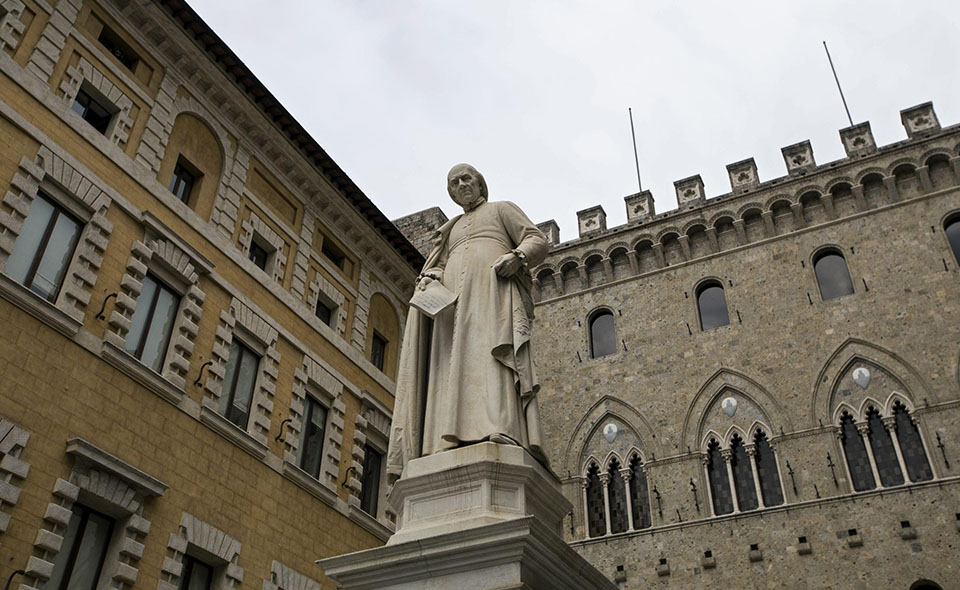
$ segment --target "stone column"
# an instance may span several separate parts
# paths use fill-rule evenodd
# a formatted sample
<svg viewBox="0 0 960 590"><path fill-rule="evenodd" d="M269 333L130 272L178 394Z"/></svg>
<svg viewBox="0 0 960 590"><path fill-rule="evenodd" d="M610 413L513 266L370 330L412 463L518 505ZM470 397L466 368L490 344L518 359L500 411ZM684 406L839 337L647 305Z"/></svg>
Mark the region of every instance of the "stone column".
<svg viewBox="0 0 960 590"><path fill-rule="evenodd" d="M678 240L681 246L681 249L684 255L684 260L688 261L692 259L692 254L689 241L689 236L685 235L680 235L682 236L678 236Z"/></svg>
<svg viewBox="0 0 960 590"><path fill-rule="evenodd" d="M893 444L898 461L905 483L910 481L910 480L903 456L896 430L896 418L892 416L882 418L882 423L889 433Z"/></svg>
<svg viewBox="0 0 960 590"><path fill-rule="evenodd" d="M712 248L712 252L716 253L720 251L717 235L716 228L714 227L708 227L705 231Z"/></svg>
<svg viewBox="0 0 960 590"><path fill-rule="evenodd" d="M663 248L662 243L659 242L652 245L652 249L655 255L658 264L658 268L665 268L666 264L663 252Z"/></svg>
<svg viewBox="0 0 960 590"><path fill-rule="evenodd" d="M586 477L582 477L581 481L583 504L583 508L584 538L590 538L589 515L588 489L589 485L589 479Z"/></svg>
<svg viewBox="0 0 960 590"><path fill-rule="evenodd" d="M624 481L626 500L628 523L628 531L634 531L634 524L631 489L630 485L632 477L632 471L630 468L626 468L619 471Z"/></svg>
<svg viewBox="0 0 960 590"><path fill-rule="evenodd" d="M761 215L764 225L767 237L773 237L777 235L776 230L773 219L773 212L768 210L769 211L763 211Z"/></svg>
<svg viewBox="0 0 960 590"><path fill-rule="evenodd" d="M745 445L745 450L749 458L756 493L758 501L758 508L763 509L765 506L757 470L756 461L757 450L755 444Z"/></svg>
<svg viewBox="0 0 960 590"><path fill-rule="evenodd" d="M867 422L856 423L857 429L864 443L872 471L877 487L882 487L882 482L879 475L871 443L869 437L870 428Z"/></svg>
<svg viewBox="0 0 960 590"><path fill-rule="evenodd" d="M796 227L798 229L806 227L806 222L803 215L802 205L799 203L791 203L791 209L794 215Z"/></svg>
<svg viewBox="0 0 960 590"><path fill-rule="evenodd" d="M601 261L605 277L605 282L613 281L615 277L612 262L609 257L604 257Z"/></svg>
<svg viewBox="0 0 960 590"><path fill-rule="evenodd" d="M851 191L854 195L858 210L863 211L867 210L867 206L865 198L864 189L863 184L859 184L851 187Z"/></svg>
<svg viewBox="0 0 960 590"><path fill-rule="evenodd" d="M738 237L739 245L744 245L748 243L745 231L744 223L743 219L737 219L733 221L733 225Z"/></svg>
<svg viewBox="0 0 960 590"><path fill-rule="evenodd" d="M954 183L960 181L960 156L955 156L950 158L950 162L954 175Z"/></svg>
<svg viewBox="0 0 960 590"><path fill-rule="evenodd" d="M929 166L920 166L916 171L924 193L928 193L933 192L933 187L929 172Z"/></svg>
<svg viewBox="0 0 960 590"><path fill-rule="evenodd" d="M835 208L833 195L831 193L827 193L823 195L822 194L821 199L824 205L826 213L827 213L828 219L832 220L836 219L837 216Z"/></svg>
<svg viewBox="0 0 960 590"><path fill-rule="evenodd" d="M637 259L637 255L635 250L629 250L627 253L628 260L632 271L632 275L636 275L639 274L639 264Z"/></svg>
<svg viewBox="0 0 960 590"><path fill-rule="evenodd" d="M889 198L891 202L896 202L900 200L900 197L898 189L896 185L896 176L887 176L882 179L884 184L887 189Z"/></svg>
<svg viewBox="0 0 960 590"><path fill-rule="evenodd" d="M609 486L611 475L607 472L606 472L599 475L603 490L605 525L605 530L604 535L609 535L611 530L610 508L609 495Z"/></svg>
<svg viewBox="0 0 960 590"><path fill-rule="evenodd" d="M732 459L732 449L721 449L721 455L725 463L732 499L734 513L740 512L739 503L739 499L737 494L731 461Z"/></svg>
<svg viewBox="0 0 960 590"><path fill-rule="evenodd" d="M712 489L710 481L708 465L709 461L709 455L705 453L701 457L701 461L705 477L707 494L706 493L708 503L711 511L716 517L714 506L712 500Z"/></svg>

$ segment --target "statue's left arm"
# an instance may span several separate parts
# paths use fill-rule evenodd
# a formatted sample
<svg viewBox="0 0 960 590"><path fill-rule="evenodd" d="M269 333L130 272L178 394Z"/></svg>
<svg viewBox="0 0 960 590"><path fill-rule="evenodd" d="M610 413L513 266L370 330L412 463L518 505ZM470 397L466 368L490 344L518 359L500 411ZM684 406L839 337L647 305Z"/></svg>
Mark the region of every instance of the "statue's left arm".
<svg viewBox="0 0 960 590"><path fill-rule="evenodd" d="M530 220L518 206L511 202L504 201L500 203L499 214L504 227L507 232L516 252L520 255L526 268L530 271L545 259L549 246L546 238L542 231Z"/></svg>

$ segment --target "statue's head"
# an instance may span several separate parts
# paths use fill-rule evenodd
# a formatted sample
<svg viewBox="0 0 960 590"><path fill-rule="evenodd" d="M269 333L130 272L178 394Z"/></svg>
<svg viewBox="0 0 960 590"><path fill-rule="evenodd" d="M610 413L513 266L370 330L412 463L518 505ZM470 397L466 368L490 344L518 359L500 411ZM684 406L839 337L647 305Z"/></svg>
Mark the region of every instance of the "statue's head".
<svg viewBox="0 0 960 590"><path fill-rule="evenodd" d="M487 200L488 196L487 186L484 177L473 166L466 164L457 164L448 172L448 193L455 202L466 210L470 209Z"/></svg>

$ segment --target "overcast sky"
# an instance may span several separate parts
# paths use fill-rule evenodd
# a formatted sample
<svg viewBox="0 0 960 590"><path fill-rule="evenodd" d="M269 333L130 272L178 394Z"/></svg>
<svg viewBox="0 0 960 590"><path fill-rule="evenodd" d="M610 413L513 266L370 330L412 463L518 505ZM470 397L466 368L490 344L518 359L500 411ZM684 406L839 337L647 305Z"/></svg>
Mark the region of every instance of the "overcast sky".
<svg viewBox="0 0 960 590"><path fill-rule="evenodd" d="M676 208L673 181L700 173L710 197L730 191L725 165L754 156L762 181L785 174L780 148L809 138L818 164L844 157L837 130L848 125L821 43L828 42L855 123L869 120L880 146L905 138L898 111L932 99L942 126L960 122L960 4L957 0L843 2L836 0L729 2L713 1L423 0L190 0L191 4L390 219L439 204L449 216L458 211L445 192L446 171L457 162L471 162L486 176L493 200L513 200L536 222L556 218L564 241L576 238L576 211L599 204L606 209L609 228L626 222L623 197L638 191L627 109L633 107L643 187L652 190L658 213Z"/></svg>

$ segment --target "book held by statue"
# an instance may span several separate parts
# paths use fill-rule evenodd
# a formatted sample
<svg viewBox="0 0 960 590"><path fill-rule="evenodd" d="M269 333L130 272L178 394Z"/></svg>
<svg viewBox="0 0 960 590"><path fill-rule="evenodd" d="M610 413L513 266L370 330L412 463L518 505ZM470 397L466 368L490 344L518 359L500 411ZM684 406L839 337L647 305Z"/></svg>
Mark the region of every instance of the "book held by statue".
<svg viewBox="0 0 960 590"><path fill-rule="evenodd" d="M410 301L410 305L430 317L433 318L445 309L455 303L458 296L442 285L440 281L434 280L426 286L423 290L417 289L414 295Z"/></svg>

